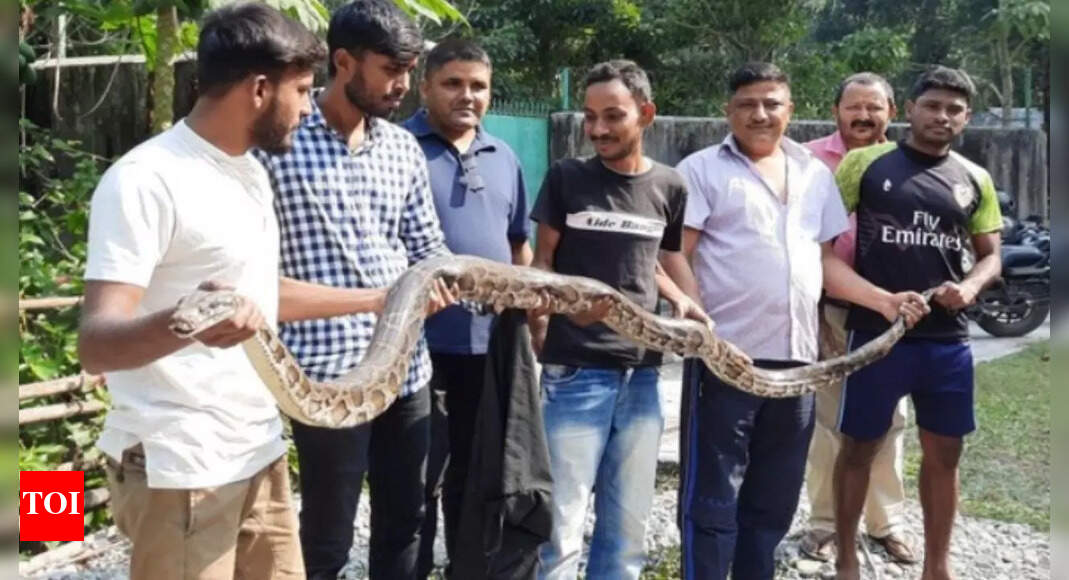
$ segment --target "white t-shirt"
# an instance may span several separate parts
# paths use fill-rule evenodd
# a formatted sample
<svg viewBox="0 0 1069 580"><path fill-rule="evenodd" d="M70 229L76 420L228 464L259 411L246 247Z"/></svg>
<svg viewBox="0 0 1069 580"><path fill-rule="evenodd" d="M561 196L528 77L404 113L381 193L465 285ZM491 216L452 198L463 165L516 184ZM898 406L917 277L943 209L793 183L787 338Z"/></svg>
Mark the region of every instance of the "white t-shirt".
<svg viewBox="0 0 1069 580"><path fill-rule="evenodd" d="M266 172L251 155L230 156L200 137L183 122L129 151L105 173L91 200L86 279L129 283L146 288L137 316L173 307L179 299L208 279L225 282L256 303L266 320L273 325L278 313L278 227L273 208L273 196ZM105 373L113 403L97 446L117 460L124 449L141 442L145 449L148 486L155 488L201 488L221 485L248 478L285 453L281 420L273 397L256 374L241 346L219 349L195 343L138 369Z"/></svg>

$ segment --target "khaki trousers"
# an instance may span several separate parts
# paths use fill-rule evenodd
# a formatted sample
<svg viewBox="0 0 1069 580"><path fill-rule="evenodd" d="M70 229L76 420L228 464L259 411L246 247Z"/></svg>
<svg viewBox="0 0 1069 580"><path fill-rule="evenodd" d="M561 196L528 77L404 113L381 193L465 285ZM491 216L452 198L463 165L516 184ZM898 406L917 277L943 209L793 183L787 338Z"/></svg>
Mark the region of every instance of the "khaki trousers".
<svg viewBox="0 0 1069 580"><path fill-rule="evenodd" d="M147 486L143 449L139 445L125 450L121 463L109 459L106 468L111 494L111 509L116 525L133 542L130 567L130 580L157 580L304 579L304 570L297 530L297 520L291 497L286 456L282 457L248 479L216 487L197 489L152 489Z"/></svg>
<svg viewBox="0 0 1069 580"><path fill-rule="evenodd" d="M833 484L834 465L841 445L841 437L838 426L842 387L817 390L816 397L816 424L809 452L806 473L806 487L811 506L810 528L834 532L835 524ZM902 476L903 468L903 437L907 414L907 403L904 397L896 408L891 426L873 463L864 509L864 520L867 533L874 537L884 537L903 526L904 492ZM825 303L822 307L820 335L821 359L831 358L846 352L847 333L845 329L847 309Z"/></svg>

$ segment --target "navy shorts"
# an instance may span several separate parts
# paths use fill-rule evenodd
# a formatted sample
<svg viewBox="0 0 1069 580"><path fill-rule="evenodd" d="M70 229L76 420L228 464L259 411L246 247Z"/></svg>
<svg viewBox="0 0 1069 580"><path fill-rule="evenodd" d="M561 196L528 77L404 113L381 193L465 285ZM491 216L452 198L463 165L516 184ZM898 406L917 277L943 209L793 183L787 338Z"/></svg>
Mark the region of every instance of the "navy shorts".
<svg viewBox="0 0 1069 580"><path fill-rule="evenodd" d="M885 357L849 375L842 398L839 417L839 431L855 439L865 441L881 438L890 428L895 408L902 397L909 394L913 403L918 427L937 434L952 437L961 437L976 429L973 404L974 382L973 359L970 345L966 342L946 342L918 339L901 339ZM878 335L854 330L849 337L849 349L853 351Z"/></svg>

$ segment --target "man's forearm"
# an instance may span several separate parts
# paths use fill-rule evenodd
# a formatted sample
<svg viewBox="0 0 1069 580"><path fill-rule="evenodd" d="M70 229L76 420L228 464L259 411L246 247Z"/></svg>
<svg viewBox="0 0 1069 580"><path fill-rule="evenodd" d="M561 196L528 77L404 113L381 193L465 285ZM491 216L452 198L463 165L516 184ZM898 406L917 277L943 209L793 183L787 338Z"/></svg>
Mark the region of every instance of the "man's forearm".
<svg viewBox="0 0 1069 580"><path fill-rule="evenodd" d="M657 266L657 274L666 278L669 285L665 287L670 291L674 288L684 293L697 303L701 304L700 291L695 277L684 255L680 253L663 254ZM663 282L659 278L658 287L662 294L667 296L662 286Z"/></svg>
<svg viewBox="0 0 1069 580"><path fill-rule="evenodd" d="M985 256L976 264L963 281L963 283L971 285L977 294L992 283L993 281L1001 275L1001 257L997 254L990 254Z"/></svg>
<svg viewBox="0 0 1069 580"><path fill-rule="evenodd" d="M279 322L286 322L326 318L361 313L380 313L385 304L385 289L341 288L311 283L283 277L280 282Z"/></svg>
<svg viewBox="0 0 1069 580"><path fill-rule="evenodd" d="M539 315L535 309L528 309L527 314L528 326L532 340L532 345L536 354L540 355L548 328L549 318L548 314ZM542 256L536 251L530 263L531 267L549 272L553 272L552 263Z"/></svg>
<svg viewBox="0 0 1069 580"><path fill-rule="evenodd" d="M191 343L190 339L180 339L168 328L174 308L169 309L132 319L114 319L102 316L89 317L82 320L78 337L78 353L83 370L91 374L132 369L144 366L177 351Z"/></svg>
<svg viewBox="0 0 1069 580"><path fill-rule="evenodd" d="M667 299L673 300L686 294L671 278L662 267L660 264L657 264L654 276L658 291L661 296Z"/></svg>
<svg viewBox="0 0 1069 580"><path fill-rule="evenodd" d="M548 324L549 315L536 316L534 309L528 309L528 316L529 324L532 328L532 331L539 330L544 330ZM549 272L553 272L552 264L543 257L536 253L531 262L530 267Z"/></svg>
<svg viewBox="0 0 1069 580"><path fill-rule="evenodd" d="M531 267L549 272L554 272L553 268L552 261L540 256L536 253L533 257L530 264Z"/></svg>
<svg viewBox="0 0 1069 580"><path fill-rule="evenodd" d="M528 317L528 323L533 336L543 336L548 326L549 315L536 315L536 309L528 309L527 313ZM539 252L535 252L531 261L530 266L537 269L549 272L553 271L551 258Z"/></svg>
<svg viewBox="0 0 1069 580"><path fill-rule="evenodd" d="M512 265L527 266L531 265L533 258L533 252L526 240L511 242L511 249Z"/></svg>
<svg viewBox="0 0 1069 580"><path fill-rule="evenodd" d="M891 293L873 284L858 274L848 265L830 251L824 251L822 262L824 288L829 297L847 301L878 312L890 297Z"/></svg>

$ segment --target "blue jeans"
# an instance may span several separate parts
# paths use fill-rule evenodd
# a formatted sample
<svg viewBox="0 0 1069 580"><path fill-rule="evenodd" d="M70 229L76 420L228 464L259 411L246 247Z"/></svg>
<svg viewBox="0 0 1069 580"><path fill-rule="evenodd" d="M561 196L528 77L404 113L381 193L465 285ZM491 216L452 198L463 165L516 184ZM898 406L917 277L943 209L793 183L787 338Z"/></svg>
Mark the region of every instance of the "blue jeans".
<svg viewBox="0 0 1069 580"><path fill-rule="evenodd" d="M552 537L541 549L540 580L572 580L576 578L583 545L583 527L591 494L595 490L595 524L586 575L590 579L626 580L638 578L645 560L644 539L646 522L653 500L659 443L664 421L660 400L658 367L640 367L629 369L584 368L547 364L542 371L543 409L553 479L554 521Z"/></svg>

